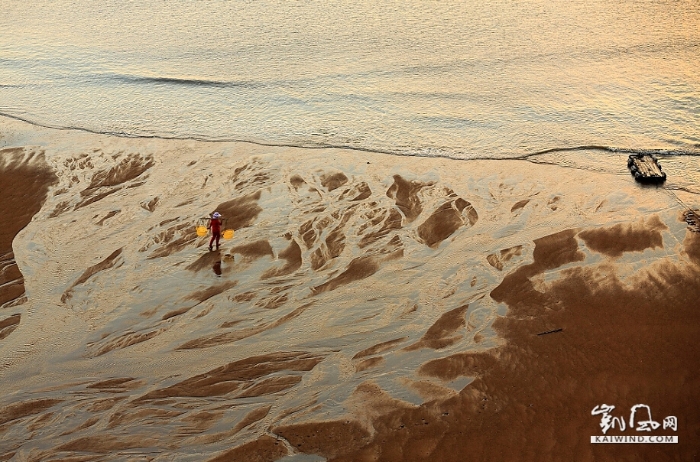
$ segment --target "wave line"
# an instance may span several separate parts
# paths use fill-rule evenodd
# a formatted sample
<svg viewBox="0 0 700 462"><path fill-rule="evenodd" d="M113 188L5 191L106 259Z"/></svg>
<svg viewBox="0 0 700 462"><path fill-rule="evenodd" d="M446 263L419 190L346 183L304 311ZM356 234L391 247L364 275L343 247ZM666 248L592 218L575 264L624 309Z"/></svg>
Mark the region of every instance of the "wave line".
<svg viewBox="0 0 700 462"><path fill-rule="evenodd" d="M234 87L253 87L258 85L252 82L245 82L225 81L190 78L164 77L156 77L122 74L108 74L107 76L112 79L132 83L141 83L162 84L188 86L201 87L227 88Z"/></svg>
<svg viewBox="0 0 700 462"><path fill-rule="evenodd" d="M259 146L289 148L311 149L315 150L328 149L339 149L352 151L405 157L428 158L439 158L460 161L483 160L523 160L533 162L530 158L549 153L590 150L597 150L615 153L626 153L633 154L644 153L657 154L665 156L700 156L700 151L620 148L616 147L596 145L550 148L532 153L514 154L498 156L488 155L464 157L457 154L419 152L417 147L415 152L395 151L377 148L359 147L350 145L334 144L271 143L233 138L210 138L194 136L138 135L134 133L102 131L83 127L71 126L58 126L36 122L16 115L0 112L0 116L20 121L35 126L50 129L65 131L79 131L99 135L114 136L124 138L193 141L212 143L246 143Z"/></svg>

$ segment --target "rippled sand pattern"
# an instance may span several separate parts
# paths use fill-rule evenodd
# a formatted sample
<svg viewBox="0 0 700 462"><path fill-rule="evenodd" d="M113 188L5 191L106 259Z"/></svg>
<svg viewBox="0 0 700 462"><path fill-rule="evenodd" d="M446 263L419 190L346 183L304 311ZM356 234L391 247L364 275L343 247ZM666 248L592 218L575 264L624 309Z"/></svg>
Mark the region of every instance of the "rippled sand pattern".
<svg viewBox="0 0 700 462"><path fill-rule="evenodd" d="M0 309L0 378L5 392L0 401L0 460L274 460L304 453L334 460L461 460L466 450L480 460L597 460L601 453L586 442L599 428L589 412L598 401L649 401L667 415L676 413L682 421L680 454L691 455L697 386L690 366L699 359L688 339L696 337L700 236L688 230L676 202L663 189L638 187L628 176L588 172L520 161L474 161L467 163L434 159L406 160L354 152L263 147L245 144L126 139L27 128L16 123L24 137L15 151L2 150L3 158L21 162L40 145L43 161L55 177L41 177L49 195L30 223L14 238L13 249L27 289L25 303L6 302ZM237 233L217 251L208 252L208 238L195 235L196 220L218 209ZM661 448L657 460L671 459L674 448ZM620 446L605 453L624 457L631 449ZM554 335L536 334L560 328ZM634 367L632 357L646 361Z"/></svg>

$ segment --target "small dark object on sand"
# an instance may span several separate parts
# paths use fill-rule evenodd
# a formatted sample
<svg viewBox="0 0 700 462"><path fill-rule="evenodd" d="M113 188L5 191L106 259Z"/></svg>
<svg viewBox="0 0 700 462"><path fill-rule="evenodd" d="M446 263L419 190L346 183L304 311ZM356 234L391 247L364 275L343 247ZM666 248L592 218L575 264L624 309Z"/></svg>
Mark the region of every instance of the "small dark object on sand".
<svg viewBox="0 0 700 462"><path fill-rule="evenodd" d="M666 179L666 175L662 170L655 156L647 154L634 154L629 156L628 161L628 167L637 181L644 183L663 183Z"/></svg>
<svg viewBox="0 0 700 462"><path fill-rule="evenodd" d="M543 332L536 334L539 336L548 334L555 333L563 331L563 328L558 328L556 329L555 329Z"/></svg>

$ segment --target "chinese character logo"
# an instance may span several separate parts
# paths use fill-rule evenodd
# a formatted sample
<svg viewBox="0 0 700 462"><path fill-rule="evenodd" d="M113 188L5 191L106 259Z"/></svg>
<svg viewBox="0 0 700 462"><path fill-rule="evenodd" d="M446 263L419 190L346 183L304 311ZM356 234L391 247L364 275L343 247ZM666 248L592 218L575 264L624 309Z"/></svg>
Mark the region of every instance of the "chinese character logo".
<svg viewBox="0 0 700 462"><path fill-rule="evenodd" d="M637 431L649 431L657 429L660 425L658 422L652 420L651 411L650 406L642 404L636 404L631 409L630 418L629 422L630 428L634 428L637 410L642 408L646 409L646 414L649 420L639 421L637 422L638 426L636 428Z"/></svg>
<svg viewBox="0 0 700 462"><path fill-rule="evenodd" d="M630 409L629 424L629 428L641 432L650 432L657 429L662 425L658 422L653 420L650 406L643 404L636 404ZM617 428L621 431L625 431L626 427L626 422L624 418L612 415L613 410L616 409L614 405L601 404L594 407L590 415L601 415L600 426L604 435L612 428ZM674 416L666 416L663 421L663 429L671 429L677 432L677 418Z"/></svg>
<svg viewBox="0 0 700 462"><path fill-rule="evenodd" d="M677 418L674 416L669 416L664 419L663 424L663 429L671 428L673 431L677 431Z"/></svg>
<svg viewBox="0 0 700 462"><path fill-rule="evenodd" d="M625 430L625 422L622 418L618 417L613 417L609 414L616 408L612 405L603 404L595 407L592 411L592 415L596 415L603 414L601 418L600 426L604 435L610 428L614 428L616 423L621 432Z"/></svg>

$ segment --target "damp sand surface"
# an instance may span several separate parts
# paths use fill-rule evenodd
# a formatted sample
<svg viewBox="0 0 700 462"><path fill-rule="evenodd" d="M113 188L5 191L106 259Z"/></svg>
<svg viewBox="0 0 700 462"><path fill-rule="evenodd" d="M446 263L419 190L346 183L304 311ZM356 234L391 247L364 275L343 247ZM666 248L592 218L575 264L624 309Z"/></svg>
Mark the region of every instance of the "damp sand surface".
<svg viewBox="0 0 700 462"><path fill-rule="evenodd" d="M276 148L249 144L129 139L28 127L18 122L3 122L2 177L32 187L30 193L3 202L3 224L9 216L14 227L3 229L3 247L17 267L3 272L24 283L25 295L3 282L0 315L0 405L0 460L283 460L465 460L619 460L691 460L698 455L698 320L700 235L688 227L686 206L697 209L697 196L687 191L682 202L665 188L636 185L622 162L618 171L600 172L514 160L461 162L442 159L412 159L353 151ZM655 422L676 415L678 429L656 428L652 435L678 435L679 444L633 445L593 445L589 437L602 434L599 417L591 411L601 404L615 405L612 415L627 420L632 405L648 404ZM197 219L219 210L236 232L218 251L208 252L208 238L196 235ZM638 435L637 430L617 426L607 435Z"/></svg>
<svg viewBox="0 0 700 462"><path fill-rule="evenodd" d="M26 150L22 148L0 149L0 219L2 223L0 230L0 305L5 308L0 314L0 340L10 334L17 326L21 318L21 313L11 313L12 307L24 303L25 293L23 277L17 266L12 248L12 241L19 231L27 225L32 218L40 209L50 186L58 179L45 161L43 150Z"/></svg>

